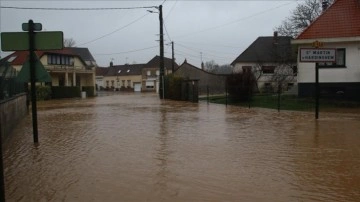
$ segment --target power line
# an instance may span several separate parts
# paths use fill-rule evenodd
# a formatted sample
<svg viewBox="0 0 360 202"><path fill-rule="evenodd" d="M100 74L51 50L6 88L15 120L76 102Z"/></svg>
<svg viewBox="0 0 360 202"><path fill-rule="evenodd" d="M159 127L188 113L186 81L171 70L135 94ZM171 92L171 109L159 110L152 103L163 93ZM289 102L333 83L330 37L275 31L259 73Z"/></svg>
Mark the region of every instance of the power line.
<svg viewBox="0 0 360 202"><path fill-rule="evenodd" d="M135 20L126 25L115 30L109 33L94 39L84 43L80 44L79 45L79 46L91 43L98 40L108 36L125 28L131 25L145 17L145 16L149 14L150 13L146 13L146 14Z"/></svg>
<svg viewBox="0 0 360 202"><path fill-rule="evenodd" d="M236 49L234 48L238 49L243 47L230 46L230 45L217 44L207 43L192 42L188 42L180 40L177 40L177 42L184 43L188 43L201 45L210 46L216 46L221 47L232 48Z"/></svg>
<svg viewBox="0 0 360 202"><path fill-rule="evenodd" d="M179 0L176 0L174 4L173 5L164 19L166 20L167 18L171 13L178 1Z"/></svg>
<svg viewBox="0 0 360 202"><path fill-rule="evenodd" d="M256 16L261 15L268 12L272 11L295 2L298 2L296 1L291 1L291 2L283 4L279 6L268 9L254 14L231 22L216 26L212 27L197 31L186 34L179 36L175 37L177 38L181 38L189 35L193 35L197 34L211 30L220 28L226 26L246 20Z"/></svg>
<svg viewBox="0 0 360 202"><path fill-rule="evenodd" d="M165 23L163 23L164 29L165 27L166 34L170 42L172 41L169 34L168 33Z"/></svg>
<svg viewBox="0 0 360 202"><path fill-rule="evenodd" d="M42 7L21 7L5 6L1 6L0 8L4 9L8 9L25 10L43 10L62 11L80 11L78 10L85 11L104 10L128 10L139 9L143 9L156 8L156 6L152 6L136 7L125 7L107 8L60 8Z"/></svg>
<svg viewBox="0 0 360 202"><path fill-rule="evenodd" d="M206 52L203 51L198 49L199 50L191 48L178 43L175 44L179 46L195 52L207 53L205 54L207 55L223 59L233 59L233 57L221 56L209 53L209 51L208 51ZM210 52L217 52L221 53L222 52L216 51L210 51ZM224 53L226 54L230 54L230 53ZM231 53L231 55L232 54L234 53Z"/></svg>
<svg viewBox="0 0 360 202"><path fill-rule="evenodd" d="M93 55L112 55L123 54L137 52L146 50L156 48L159 46L155 45L157 46L153 46L140 49L133 50L121 52L113 53L99 53Z"/></svg>

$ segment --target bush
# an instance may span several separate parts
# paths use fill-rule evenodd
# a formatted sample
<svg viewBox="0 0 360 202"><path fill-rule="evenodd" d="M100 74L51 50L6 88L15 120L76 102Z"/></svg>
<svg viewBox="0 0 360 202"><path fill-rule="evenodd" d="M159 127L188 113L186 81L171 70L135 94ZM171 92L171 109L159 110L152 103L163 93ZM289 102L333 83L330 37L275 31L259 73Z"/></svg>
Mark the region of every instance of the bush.
<svg viewBox="0 0 360 202"><path fill-rule="evenodd" d="M166 76L164 80L165 93L165 97L166 99L181 100L182 88L182 84L183 80L181 77L177 77L171 74L171 75Z"/></svg>
<svg viewBox="0 0 360 202"><path fill-rule="evenodd" d="M52 86L51 88L52 94L52 98L56 99L63 98L69 98L80 97L80 87L76 86Z"/></svg>
<svg viewBox="0 0 360 202"><path fill-rule="evenodd" d="M233 101L245 101L251 99L253 93L254 85L256 81L255 78L252 73L248 72L242 72L244 73L240 73L229 75L226 82L229 95L229 98Z"/></svg>

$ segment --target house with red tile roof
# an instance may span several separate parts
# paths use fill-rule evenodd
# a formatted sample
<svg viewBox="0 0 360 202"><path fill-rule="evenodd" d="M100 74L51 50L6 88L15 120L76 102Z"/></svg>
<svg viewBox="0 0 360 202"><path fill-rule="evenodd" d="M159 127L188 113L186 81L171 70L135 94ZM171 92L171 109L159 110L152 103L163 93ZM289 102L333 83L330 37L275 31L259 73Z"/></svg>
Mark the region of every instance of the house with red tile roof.
<svg viewBox="0 0 360 202"><path fill-rule="evenodd" d="M337 0L326 10L306 29L291 43L298 47L298 54L301 48L313 48L312 44L317 41L324 45L320 48L329 48L336 49L336 62L319 63L319 81L322 95L332 97L334 96L360 100L360 13L360 0ZM315 63L304 63L300 62L300 57L298 57L298 90L299 96L314 96L315 86Z"/></svg>
<svg viewBox="0 0 360 202"><path fill-rule="evenodd" d="M95 92L95 70L97 65L95 60L88 49L89 48L68 47L61 50L41 51L35 51L36 55L51 77L51 83L47 83L47 85L56 86L77 86L81 90L85 87L93 87ZM28 59L29 51L17 51L13 53L2 59L2 61L6 61L17 70L19 73L23 65Z"/></svg>

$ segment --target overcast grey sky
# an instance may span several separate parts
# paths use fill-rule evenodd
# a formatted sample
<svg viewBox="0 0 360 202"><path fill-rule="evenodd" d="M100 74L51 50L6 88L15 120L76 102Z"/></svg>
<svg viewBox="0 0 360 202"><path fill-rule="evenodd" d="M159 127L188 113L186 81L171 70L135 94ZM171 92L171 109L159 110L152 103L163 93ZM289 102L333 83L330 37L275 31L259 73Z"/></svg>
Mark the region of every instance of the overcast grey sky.
<svg viewBox="0 0 360 202"><path fill-rule="evenodd" d="M191 64L200 67L201 59L205 62L212 60L219 64L229 64L259 36L272 36L274 27L280 25L300 1L292 0L234 1L186 1L182 0L152 1L46 1L22 1L12 0L8 1L0 0L1 6L48 8L113 8L158 6L163 3L163 14L165 27L164 32L165 44L174 41L176 63L181 64L186 59ZM149 13L149 9L73 11L61 10L24 10L1 8L0 13L0 32L14 32L21 31L21 24L31 19L35 22L43 23L43 31L63 31L65 38L74 38L77 47L87 47L95 58L99 66L108 66L112 59L114 64L135 63L146 63L153 57L159 54L159 13ZM165 56L171 58L171 45L165 45ZM1 58L10 53L1 52Z"/></svg>

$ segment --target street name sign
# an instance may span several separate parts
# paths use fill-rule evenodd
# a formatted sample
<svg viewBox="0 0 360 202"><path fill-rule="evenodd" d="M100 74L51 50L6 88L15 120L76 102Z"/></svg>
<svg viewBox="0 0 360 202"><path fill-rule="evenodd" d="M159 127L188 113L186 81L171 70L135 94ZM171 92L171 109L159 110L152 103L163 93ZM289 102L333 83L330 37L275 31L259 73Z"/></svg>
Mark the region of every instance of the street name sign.
<svg viewBox="0 0 360 202"><path fill-rule="evenodd" d="M41 31L42 29L42 24L40 23L33 23L33 27L34 31ZM29 28L29 23L23 23L22 25L22 29L23 31L27 31L31 30Z"/></svg>
<svg viewBox="0 0 360 202"><path fill-rule="evenodd" d="M28 32L5 32L1 33L1 49L4 51L20 51L29 50L29 36ZM34 32L35 49L33 50L55 50L62 49L63 47L63 32L59 31L50 31L48 32Z"/></svg>
<svg viewBox="0 0 360 202"><path fill-rule="evenodd" d="M300 62L335 62L336 60L336 49L320 48L301 48L300 51Z"/></svg>

